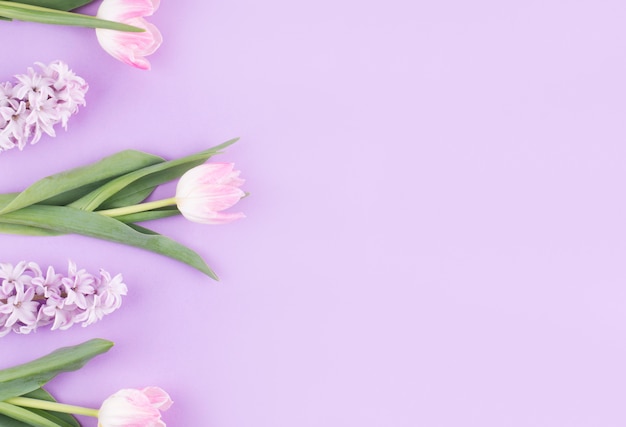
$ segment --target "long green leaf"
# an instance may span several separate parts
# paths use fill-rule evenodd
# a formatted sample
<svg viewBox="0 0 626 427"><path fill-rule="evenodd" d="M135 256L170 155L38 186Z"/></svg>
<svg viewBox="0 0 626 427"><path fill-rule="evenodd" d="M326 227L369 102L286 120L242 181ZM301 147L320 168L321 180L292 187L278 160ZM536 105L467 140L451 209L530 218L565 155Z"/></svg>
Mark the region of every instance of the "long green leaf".
<svg viewBox="0 0 626 427"><path fill-rule="evenodd" d="M75 346L60 348L45 356L27 363L10 368L0 370L0 401L16 396L20 396L38 389L60 373L77 370L83 366L92 358L109 350L113 346L112 342L100 339L94 339Z"/></svg>
<svg viewBox="0 0 626 427"><path fill-rule="evenodd" d="M127 225L132 228L136 231L142 234L149 235L159 235L159 233L136 224L132 223L128 223Z"/></svg>
<svg viewBox="0 0 626 427"><path fill-rule="evenodd" d="M165 182L172 179L170 176L180 176L187 170L204 162L213 155L217 154L223 149L235 143L239 139L236 138L212 148L190 156L145 167L112 180L84 197L69 205L78 209L90 211L94 210L107 200L132 184L145 177L156 174L155 182ZM174 169L174 174L170 171Z"/></svg>
<svg viewBox="0 0 626 427"><path fill-rule="evenodd" d="M106 181L149 166L164 162L162 158L143 152L132 150L126 150L105 158L95 163L46 177L36 182L17 195L13 194L6 194L0 195L0 206L5 206L0 210L0 214L14 211L33 204L45 201L49 204L67 204L93 191L93 184L102 184Z"/></svg>
<svg viewBox="0 0 626 427"><path fill-rule="evenodd" d="M27 408L30 410L55 422L64 427L81 427L80 424L74 416L70 414L53 411L37 410L39 409ZM43 388L37 389L20 397L24 397L53 402L57 402L55 398Z"/></svg>
<svg viewBox="0 0 626 427"><path fill-rule="evenodd" d="M36 203L40 204L60 206L64 206L82 197L105 183L109 180L107 179L97 182L88 184L72 190L67 191L61 194L56 195Z"/></svg>
<svg viewBox="0 0 626 427"><path fill-rule="evenodd" d="M78 8L93 2L95 0L7 0L7 1L25 4L47 8L65 11L70 11ZM12 21L13 19L0 16L0 20Z"/></svg>
<svg viewBox="0 0 626 427"><path fill-rule="evenodd" d="M116 216L115 219L124 223L132 223L150 221L163 218L179 215L180 211L175 207L168 207L165 208L120 216Z"/></svg>
<svg viewBox="0 0 626 427"><path fill-rule="evenodd" d="M27 236L57 236L65 233L60 233L53 230L45 229L37 227L2 223L0 221L0 234L26 235Z"/></svg>
<svg viewBox="0 0 626 427"><path fill-rule="evenodd" d="M0 426L5 427L31 427L31 425L14 419L4 415L0 414Z"/></svg>
<svg viewBox="0 0 626 427"><path fill-rule="evenodd" d="M6 0L8 1L26 4L58 10L69 11L93 2L95 0Z"/></svg>
<svg viewBox="0 0 626 427"><path fill-rule="evenodd" d="M109 29L128 32L144 32L144 29L117 22L100 19L92 16L42 7L19 3L4 0L0 2L0 16L17 20L50 24Z"/></svg>
<svg viewBox="0 0 626 427"><path fill-rule="evenodd" d="M65 206L75 201L103 185L111 178L89 184L76 188L37 202L36 204L59 206ZM147 188L142 191L136 191L126 195L122 198L115 198L112 208L126 206L139 203L149 196L154 189L154 187ZM0 195L0 210L2 210L10 204L20 193L6 193ZM38 198L42 197L37 195L29 189L27 189L31 196ZM31 203L23 199L18 203ZM12 207L7 211L13 211Z"/></svg>
<svg viewBox="0 0 626 427"><path fill-rule="evenodd" d="M39 416L48 420L56 425L60 427L76 427L76 424L71 423L66 421L62 418L58 416L60 413L57 412L53 413L49 411L37 409L29 408L23 408ZM80 424L77 425L80 427Z"/></svg>
<svg viewBox="0 0 626 427"><path fill-rule="evenodd" d="M171 258L180 261L193 267L214 279L218 280L215 274L196 252L164 236L158 235L148 235L138 232L127 225L115 219L97 213L85 211L69 207L34 205L6 214L0 215L0 223L5 223L44 228L63 233L74 233L120 243L145 249Z"/></svg>
<svg viewBox="0 0 626 427"><path fill-rule="evenodd" d="M5 194L0 194L0 208L2 208L2 209L10 203L19 193L3 193Z"/></svg>
<svg viewBox="0 0 626 427"><path fill-rule="evenodd" d="M22 422L29 426L40 427L63 427L63 426L52 421L27 409L4 402L0 402L0 414L1 414Z"/></svg>
<svg viewBox="0 0 626 427"><path fill-rule="evenodd" d="M124 191L128 189L126 188L106 201L101 206L102 209L111 209L120 207L131 206L142 202L155 190L156 186L146 186L143 188L132 188L131 191Z"/></svg>

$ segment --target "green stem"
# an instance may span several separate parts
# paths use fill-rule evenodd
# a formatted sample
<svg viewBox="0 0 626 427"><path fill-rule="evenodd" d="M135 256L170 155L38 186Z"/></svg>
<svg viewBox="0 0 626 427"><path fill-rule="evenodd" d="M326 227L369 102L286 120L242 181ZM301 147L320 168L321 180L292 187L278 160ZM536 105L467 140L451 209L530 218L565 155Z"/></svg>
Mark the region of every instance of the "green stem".
<svg viewBox="0 0 626 427"><path fill-rule="evenodd" d="M95 211L98 213L106 216L113 217L147 211L176 204L176 201L175 197L166 199L123 207L111 209Z"/></svg>
<svg viewBox="0 0 626 427"><path fill-rule="evenodd" d="M56 402L47 401L36 399L21 397L14 397L5 400L5 402L18 406L32 408L47 410L57 412L89 416L97 418L99 410L77 406L64 404Z"/></svg>

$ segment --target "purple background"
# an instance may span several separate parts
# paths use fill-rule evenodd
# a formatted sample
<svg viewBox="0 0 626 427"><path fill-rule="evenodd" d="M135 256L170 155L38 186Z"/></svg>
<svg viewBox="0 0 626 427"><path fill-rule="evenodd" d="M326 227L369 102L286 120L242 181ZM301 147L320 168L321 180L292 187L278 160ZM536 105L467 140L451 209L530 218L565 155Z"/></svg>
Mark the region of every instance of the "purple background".
<svg viewBox="0 0 626 427"><path fill-rule="evenodd" d="M170 392L176 404L163 416L169 426L256 427L358 426L365 427L496 427L621 426L625 425L626 341L626 204L623 197L626 178L626 5L622 0L440 1L209 1L164 1L152 21L163 31L165 43L151 59L153 70L145 73L115 61L100 49L92 30L0 21L3 50L0 78L7 81L37 61L64 60L90 83L87 105L55 139L46 137L35 146L0 154L1 192L18 191L39 178L131 147L172 158L199 151L238 135L243 139L216 160L236 162L252 195L238 205L249 218L226 226L202 226L174 217L150 225L198 251L221 276L219 284L174 261L136 249L76 236L48 238L1 236L1 261L30 260L62 269L70 258L83 268L122 272L130 291L121 309L92 327L1 338L0 365L8 366L96 336L113 340L117 346L79 372L60 375L49 387L62 400L94 407L119 388L159 385Z"/></svg>

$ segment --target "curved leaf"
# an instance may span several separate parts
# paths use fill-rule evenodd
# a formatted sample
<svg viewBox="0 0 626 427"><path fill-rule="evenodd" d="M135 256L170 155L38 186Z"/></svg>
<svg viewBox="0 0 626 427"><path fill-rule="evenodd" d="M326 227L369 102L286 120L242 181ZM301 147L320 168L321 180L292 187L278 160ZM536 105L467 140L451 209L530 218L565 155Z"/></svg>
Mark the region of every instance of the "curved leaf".
<svg viewBox="0 0 626 427"><path fill-rule="evenodd" d="M164 236L158 235L146 235L113 218L92 212L84 211L70 207L33 205L22 209L18 211L0 215L0 223L14 224L48 229L62 233L72 233L120 243L145 249L180 261L193 267L214 279L218 280L216 275L196 252Z"/></svg>
<svg viewBox="0 0 626 427"><path fill-rule="evenodd" d="M124 223L132 223L149 221L173 216L179 215L180 211L175 207L168 207L160 209L154 210L119 216L114 217L115 219Z"/></svg>
<svg viewBox="0 0 626 427"><path fill-rule="evenodd" d="M0 414L0 426L5 427L31 427L31 425L14 419L4 415Z"/></svg>
<svg viewBox="0 0 626 427"><path fill-rule="evenodd" d="M49 204L68 204L94 190L92 185L101 185L108 180L121 176L133 171L152 165L164 162L162 158L143 152L132 150L125 150L86 166L73 169L46 177L36 182L18 194L6 194L0 195L0 206L6 205L0 210L0 214L14 211L33 204L45 201Z"/></svg>
<svg viewBox="0 0 626 427"><path fill-rule="evenodd" d="M134 205L143 202L155 190L156 186L146 186L143 188L125 188L104 203L101 207L104 209L110 209Z"/></svg>
<svg viewBox="0 0 626 427"><path fill-rule="evenodd" d="M0 221L0 233L3 234L26 235L29 236L56 236L64 234L53 230L45 229L37 227L21 225L2 223Z"/></svg>
<svg viewBox="0 0 626 427"><path fill-rule="evenodd" d="M129 32L144 32L144 29L117 22L100 19L92 16L26 4L3 0L0 3L0 16L21 21L35 22L49 24L76 26L92 28L101 28Z"/></svg>
<svg viewBox="0 0 626 427"><path fill-rule="evenodd" d="M93 339L84 343L74 346L61 348L41 358L10 368L0 370L0 401L13 397L20 396L38 389L60 373L77 370L83 366L92 358L107 351L113 346L112 342L101 339Z"/></svg>
<svg viewBox="0 0 626 427"><path fill-rule="evenodd" d="M58 10L69 11L93 2L95 0L6 0L8 1L15 2L54 9Z"/></svg>
<svg viewBox="0 0 626 427"><path fill-rule="evenodd" d="M64 427L62 425L52 421L47 418L37 414L30 410L4 402L0 402L0 414L1 414L19 421L29 426L40 427Z"/></svg>

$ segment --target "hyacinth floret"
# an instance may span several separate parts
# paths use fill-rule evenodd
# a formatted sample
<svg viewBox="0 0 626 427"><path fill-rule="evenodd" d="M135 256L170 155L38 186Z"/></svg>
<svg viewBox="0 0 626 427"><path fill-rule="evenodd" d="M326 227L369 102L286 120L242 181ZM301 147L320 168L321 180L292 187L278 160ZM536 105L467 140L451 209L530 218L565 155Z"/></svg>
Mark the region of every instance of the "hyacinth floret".
<svg viewBox="0 0 626 427"><path fill-rule="evenodd" d="M0 263L0 337L12 331L23 334L33 332L41 327L51 325L52 330L60 329L65 330L78 323L85 327L101 319L106 315L111 313L121 306L123 296L127 294L127 288L120 274L113 276L102 268L96 276L83 269L78 269L73 261L69 261L68 273L64 275L55 271L53 267L48 267L45 273L36 263L22 261L14 265L7 263Z"/></svg>
<svg viewBox="0 0 626 427"><path fill-rule="evenodd" d="M44 134L54 137L55 133L54 126L59 123L66 131L68 120L73 114L77 113L80 106L85 106L85 95L89 87L83 78L77 76L64 62L56 61L47 65L38 62L39 72L29 67L26 74L16 75L16 83L6 82L0 84L0 152L17 147L21 150L29 143L36 144Z"/></svg>

